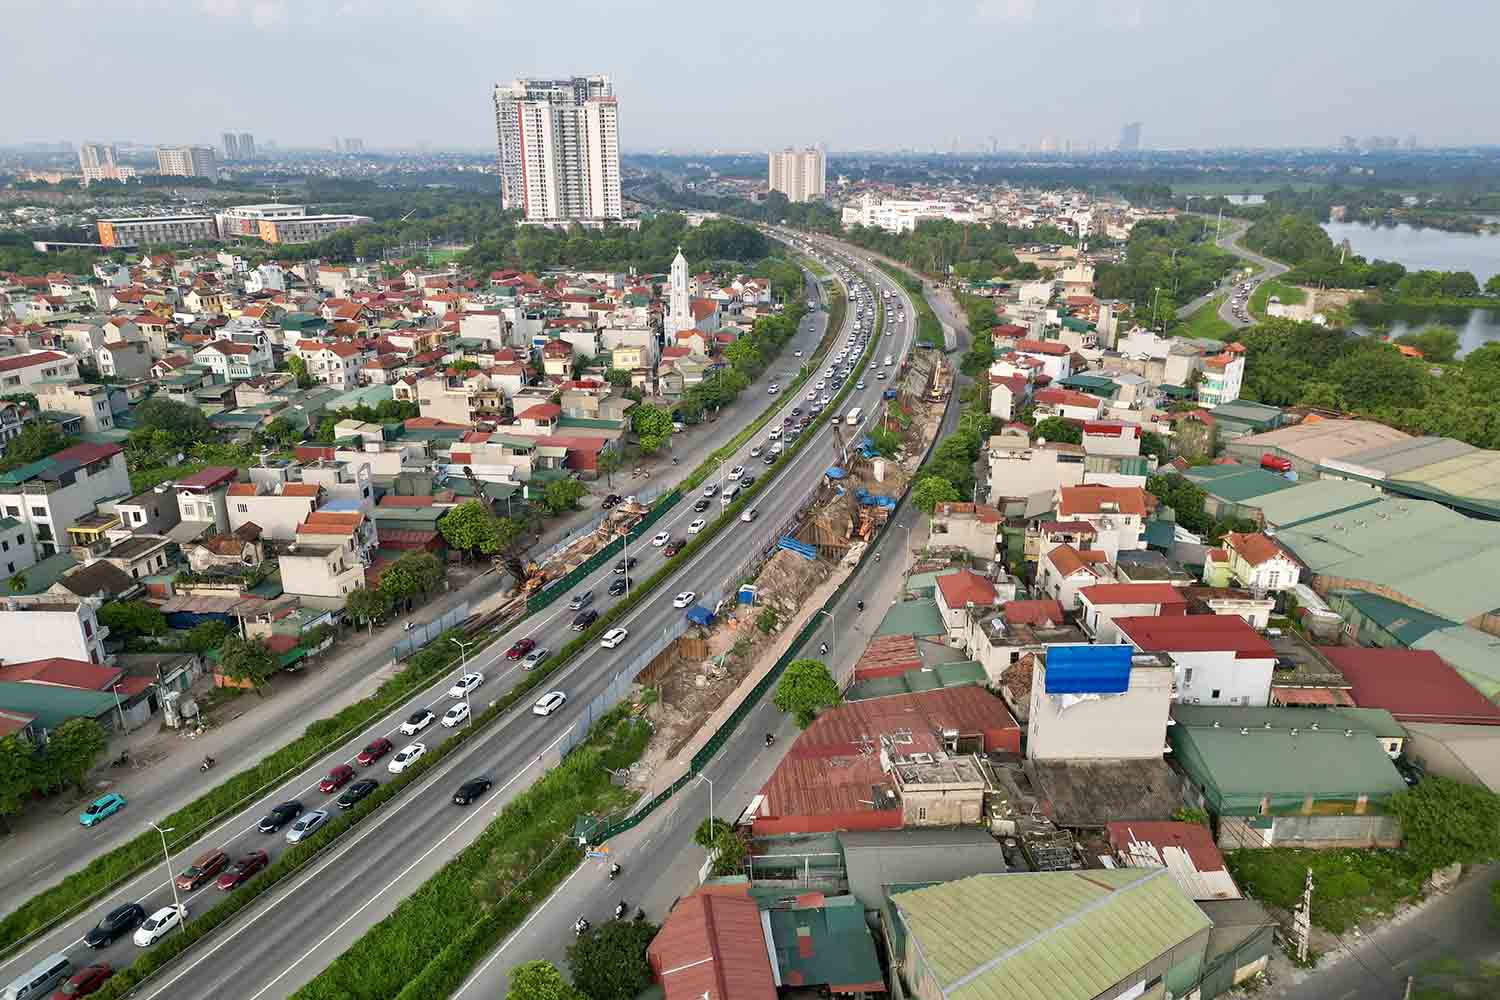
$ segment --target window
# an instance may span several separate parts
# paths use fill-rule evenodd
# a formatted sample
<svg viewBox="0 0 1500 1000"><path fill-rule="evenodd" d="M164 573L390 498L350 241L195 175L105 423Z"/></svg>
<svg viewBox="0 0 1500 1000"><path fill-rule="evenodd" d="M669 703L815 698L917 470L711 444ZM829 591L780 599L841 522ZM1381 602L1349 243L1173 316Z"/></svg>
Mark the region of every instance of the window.
<svg viewBox="0 0 1500 1000"><path fill-rule="evenodd" d="M1275 588L1278 586L1280 578L1280 572L1275 570L1268 573L1266 581L1266 586L1269 588Z"/></svg>
<svg viewBox="0 0 1500 1000"><path fill-rule="evenodd" d="M927 811L926 807L918 807L918 821L925 821L927 818Z"/></svg>
<svg viewBox="0 0 1500 1000"><path fill-rule="evenodd" d="M1221 689L1212 689L1211 696L1212 699L1217 700L1221 697Z"/></svg>
<svg viewBox="0 0 1500 1000"><path fill-rule="evenodd" d="M238 512L243 513L248 513L248 506L244 504L237 504L237 508Z"/></svg>
<svg viewBox="0 0 1500 1000"><path fill-rule="evenodd" d="M31 516L38 518L47 518L47 508L34 506L31 509Z"/></svg>
<svg viewBox="0 0 1500 1000"><path fill-rule="evenodd" d="M7 516L16 517L20 516L21 511L19 507L6 505L5 510Z"/></svg>
<svg viewBox="0 0 1500 1000"><path fill-rule="evenodd" d="M86 637L92 637L93 633L92 625L87 619L83 623L84 632Z"/></svg>
<svg viewBox="0 0 1500 1000"><path fill-rule="evenodd" d="M1194 669L1194 668L1189 667L1184 669L1184 685L1191 685Z"/></svg>

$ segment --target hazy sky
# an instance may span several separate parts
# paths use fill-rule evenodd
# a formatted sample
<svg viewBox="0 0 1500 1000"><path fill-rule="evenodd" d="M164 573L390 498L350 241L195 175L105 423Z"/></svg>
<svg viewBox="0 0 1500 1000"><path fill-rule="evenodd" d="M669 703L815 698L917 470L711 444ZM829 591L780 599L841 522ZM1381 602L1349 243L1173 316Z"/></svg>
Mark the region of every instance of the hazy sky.
<svg viewBox="0 0 1500 1000"><path fill-rule="evenodd" d="M494 144L491 83L519 75L612 74L620 99L621 144L628 150L758 149L823 141L833 149L975 146L1036 147L1045 137L1110 145L1126 120L1142 120L1144 146L1327 145L1343 134L1416 135L1425 146L1500 140L1500 89L1494 78L1500 7L1494 0L1261 0L863 0L760 0L734 3L548 0L0 0L0 33L9 40L0 59L0 142L116 140L215 143L225 129L247 130L283 145L328 145L333 135L363 137L370 149L415 146L486 148Z"/></svg>

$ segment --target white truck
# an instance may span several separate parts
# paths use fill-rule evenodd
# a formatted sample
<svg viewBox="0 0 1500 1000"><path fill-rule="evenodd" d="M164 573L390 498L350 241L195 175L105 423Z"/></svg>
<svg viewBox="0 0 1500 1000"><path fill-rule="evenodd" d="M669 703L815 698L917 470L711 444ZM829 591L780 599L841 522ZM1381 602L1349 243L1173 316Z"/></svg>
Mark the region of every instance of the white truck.
<svg viewBox="0 0 1500 1000"><path fill-rule="evenodd" d="M861 408L855 407L849 411L846 417L846 425L854 426L859 423L862 413Z"/></svg>

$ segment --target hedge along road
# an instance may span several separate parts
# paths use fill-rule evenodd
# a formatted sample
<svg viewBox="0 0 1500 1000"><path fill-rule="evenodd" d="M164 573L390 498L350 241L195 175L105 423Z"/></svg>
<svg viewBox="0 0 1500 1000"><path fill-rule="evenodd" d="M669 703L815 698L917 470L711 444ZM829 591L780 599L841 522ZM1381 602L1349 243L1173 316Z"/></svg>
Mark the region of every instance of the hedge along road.
<svg viewBox="0 0 1500 1000"><path fill-rule="evenodd" d="M185 867L185 861L206 849L221 847L233 856L258 847L276 855L283 843L279 836L267 837L254 832L254 824L271 804L301 796L309 806L324 804L325 797L315 791L316 783L331 763L352 759L372 736L387 735L399 750L408 740L394 731L402 718L421 707L440 713L451 701L445 694L448 684L464 669L456 665L436 686L406 701L383 725L372 725L344 745L342 751L274 791L179 854L175 867ZM20 956L0 968L0 983L54 951L65 950L78 959L95 957L80 946L81 935L105 911L125 901L141 901L149 910L170 902L171 894L157 867L98 904L92 912L49 933ZM574 613L561 604L520 623L467 665L467 669L488 672L490 680L472 696L476 714L489 700L524 678L517 667L502 659L504 649L518 638L529 638L556 651L574 634L567 630ZM602 590L614 576L607 565L579 587L596 592L595 608L609 603ZM633 575L639 576L664 562L655 549L642 543L630 552L642 562ZM685 502L657 523L662 530L672 530L697 517ZM602 658L611 663L621 662L652 637L638 633L615 654ZM124 965L134 953L132 945L123 941L97 956ZM434 724L418 738L431 747L447 733ZM201 900L202 893L218 891L203 888L184 901L201 912L208 900ZM588 699L573 688L569 709L581 709ZM129 809L110 822L132 819ZM565 677L577 670L577 664L564 669ZM383 761L373 767L379 781ZM775 518L766 518L760 525L770 525ZM670 593L659 602L670 605ZM501 664L498 677L494 667Z"/></svg>

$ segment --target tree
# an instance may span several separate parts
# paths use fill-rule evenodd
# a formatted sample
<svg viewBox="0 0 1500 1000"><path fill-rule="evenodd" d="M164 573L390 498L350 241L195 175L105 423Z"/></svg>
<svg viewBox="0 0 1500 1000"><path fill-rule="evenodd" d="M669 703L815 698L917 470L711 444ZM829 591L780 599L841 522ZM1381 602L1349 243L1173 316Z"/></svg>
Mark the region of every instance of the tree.
<svg viewBox="0 0 1500 1000"><path fill-rule="evenodd" d="M407 601L436 589L444 577L444 570L437 558L429 553L413 552L402 556L396 560L381 573L378 588L381 593L386 595L393 603Z"/></svg>
<svg viewBox="0 0 1500 1000"><path fill-rule="evenodd" d="M4 460L0 462L0 471L9 471L42 459L68 446L71 441L52 424L44 420L27 423L18 435L5 444Z"/></svg>
<svg viewBox="0 0 1500 1000"><path fill-rule="evenodd" d="M645 951L660 928L646 921L615 920L577 939L566 951L576 989L591 1000L633 1000L652 983L652 975Z"/></svg>
<svg viewBox="0 0 1500 1000"><path fill-rule="evenodd" d="M1392 798L1391 809L1401 823L1407 855L1425 867L1437 868L1456 862L1474 865L1500 858L1500 796L1482 787L1464 784L1443 777L1427 776L1412 788L1398 793Z"/></svg>
<svg viewBox="0 0 1500 1000"><path fill-rule="evenodd" d="M630 386L632 377L630 371L611 367L606 370L605 378L611 385L622 389Z"/></svg>
<svg viewBox="0 0 1500 1000"><path fill-rule="evenodd" d="M505 1000L586 1000L581 993L564 979L560 971L548 961L533 960L514 967L510 975L510 984Z"/></svg>
<svg viewBox="0 0 1500 1000"><path fill-rule="evenodd" d="M1486 295L1500 296L1500 274L1496 274L1489 277L1484 284L1484 291Z"/></svg>
<svg viewBox="0 0 1500 1000"><path fill-rule="evenodd" d="M938 503L959 501L962 497L957 488L949 480L933 475L928 475L916 481L912 489L912 500L915 506L930 515Z"/></svg>
<svg viewBox="0 0 1500 1000"><path fill-rule="evenodd" d="M1034 440L1044 440L1050 443L1059 443L1082 444L1082 429L1076 425L1057 417L1048 417L1039 422L1034 426L1032 434Z"/></svg>
<svg viewBox="0 0 1500 1000"><path fill-rule="evenodd" d="M1422 352L1424 359L1433 363L1446 364L1453 362L1461 345L1458 333L1449 327L1437 324L1431 324L1411 333L1403 334L1395 339L1396 344L1413 347Z"/></svg>
<svg viewBox="0 0 1500 1000"><path fill-rule="evenodd" d="M448 546L470 555L493 555L501 546L498 520L480 500L469 500L448 511L438 523L439 530Z"/></svg>
<svg viewBox="0 0 1500 1000"><path fill-rule="evenodd" d="M219 648L218 657L220 672L233 679L247 681L259 692L280 667L279 659L261 639L246 639L230 634Z"/></svg>
<svg viewBox="0 0 1500 1000"><path fill-rule="evenodd" d="M554 516L577 508L578 501L589 491L583 484L573 479L563 479L550 482L543 491L542 505Z"/></svg>
<svg viewBox="0 0 1500 1000"><path fill-rule="evenodd" d="M74 718L66 721L52 731L45 745L43 769L51 788L71 783L80 793L87 791L84 779L106 747L107 737L102 727L90 718Z"/></svg>
<svg viewBox="0 0 1500 1000"><path fill-rule="evenodd" d="M1159 464L1164 464L1168 461L1170 454L1167 440L1161 435L1154 432L1144 431L1141 435L1141 443L1140 450L1142 455L1156 457Z"/></svg>
<svg viewBox="0 0 1500 1000"><path fill-rule="evenodd" d="M346 596L345 611L357 620L367 623L372 634L374 622L390 610L392 602L389 595L377 589L358 587Z"/></svg>
<svg viewBox="0 0 1500 1000"><path fill-rule="evenodd" d="M661 448L669 438L673 430L671 413L661 408L650 404L640 404L631 409L631 424L644 454L652 454Z"/></svg>
<svg viewBox="0 0 1500 1000"><path fill-rule="evenodd" d="M132 433L132 440L138 435L164 430L175 443L184 445L213 439L212 426L198 407L176 402L160 395L140 403L133 412L136 428Z"/></svg>
<svg viewBox="0 0 1500 1000"><path fill-rule="evenodd" d="M313 380L308 370L305 359L297 355L289 355L286 362L288 372L294 375L297 387L302 389L311 388Z"/></svg>
<svg viewBox="0 0 1500 1000"><path fill-rule="evenodd" d="M797 725L805 730L812 722L820 709L838 704L840 700L839 689L824 663L817 660L804 658L795 660L788 664L779 682L772 702L780 710L794 715Z"/></svg>
<svg viewBox="0 0 1500 1000"><path fill-rule="evenodd" d="M18 813L26 802L38 788L38 767L35 747L13 735L0 739L0 823L5 822L5 817Z"/></svg>
<svg viewBox="0 0 1500 1000"><path fill-rule="evenodd" d="M1205 534L1213 528L1213 520L1205 512L1205 491L1173 470L1168 470L1166 474L1160 474L1148 477L1146 489L1166 506L1173 510L1178 524L1197 534Z"/></svg>
<svg viewBox="0 0 1500 1000"><path fill-rule="evenodd" d="M264 432L266 436L275 440L284 447L289 447L300 441L304 435L304 429L285 416L278 416L267 425Z"/></svg>
<svg viewBox="0 0 1500 1000"><path fill-rule="evenodd" d="M775 609L767 605L756 619L756 627L764 634L769 634L776 629L779 623L779 616Z"/></svg>
<svg viewBox="0 0 1500 1000"><path fill-rule="evenodd" d="M623 457L617 448L607 448L599 453L596 462L597 471L606 475L608 485L612 488L612 476L614 472L619 470L623 463Z"/></svg>
<svg viewBox="0 0 1500 1000"><path fill-rule="evenodd" d="M714 857L710 873L715 876L730 876L743 874L748 848L733 826L725 820L715 817L711 827L708 819L701 821L695 831L692 839Z"/></svg>
<svg viewBox="0 0 1500 1000"><path fill-rule="evenodd" d="M894 432L882 427L876 427L868 432L867 436L874 451L884 457L894 457L899 451L901 447L901 438Z"/></svg>
<svg viewBox="0 0 1500 1000"><path fill-rule="evenodd" d="M220 647L229 636L228 626L224 622L211 620L199 623L188 634L182 645L187 649L200 655L204 655Z"/></svg>
<svg viewBox="0 0 1500 1000"><path fill-rule="evenodd" d="M164 615L154 607L141 601L115 601L102 605L96 613L99 623L110 628L112 632L140 635L158 636L167 632L167 624Z"/></svg>

